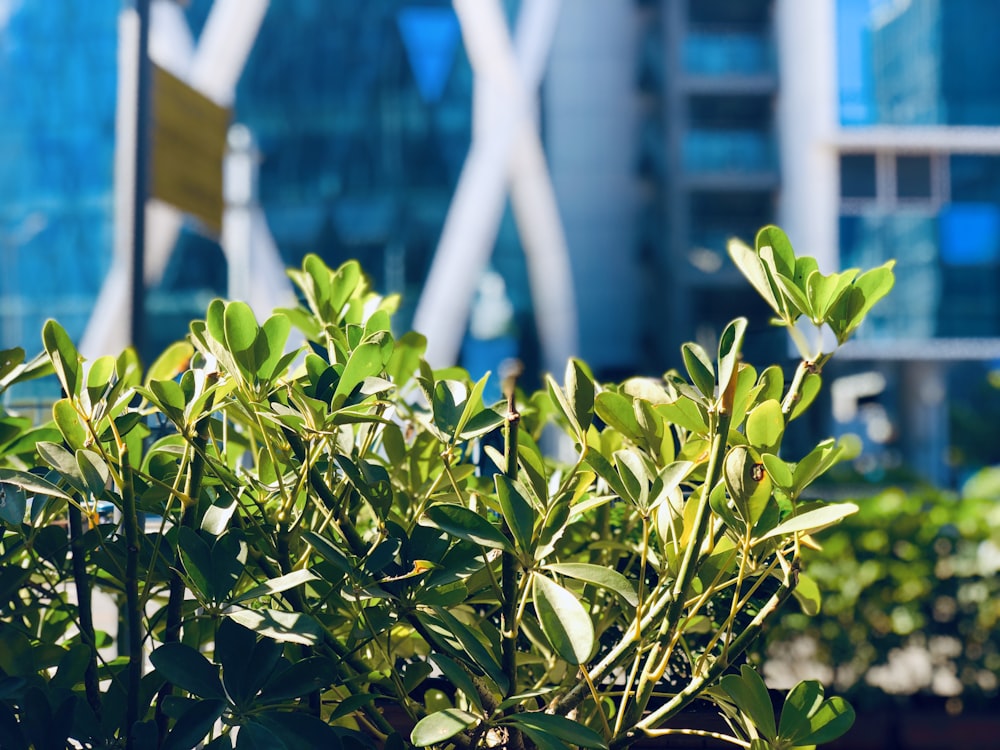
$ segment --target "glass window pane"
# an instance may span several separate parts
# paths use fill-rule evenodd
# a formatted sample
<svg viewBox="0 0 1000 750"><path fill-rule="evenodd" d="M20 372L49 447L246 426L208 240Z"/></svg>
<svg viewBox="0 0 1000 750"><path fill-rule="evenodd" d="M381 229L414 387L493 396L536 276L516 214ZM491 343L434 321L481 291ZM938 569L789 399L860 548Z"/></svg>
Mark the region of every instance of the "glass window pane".
<svg viewBox="0 0 1000 750"><path fill-rule="evenodd" d="M896 160L896 194L899 199L913 199L930 198L932 193L931 172L931 161L929 156L899 156Z"/></svg>
<svg viewBox="0 0 1000 750"><path fill-rule="evenodd" d="M1000 203L1000 156L970 155L954 155L949 160L949 170L951 186L951 200L958 202L989 202Z"/></svg>
<svg viewBox="0 0 1000 750"><path fill-rule="evenodd" d="M837 0L837 69L841 123L848 126L878 124L1000 125L1000 101L997 97L995 82L1000 74L1000 48L993 35L980 31L1000 26L1000 3L929 0L909 0L905 2L885 2L873 0Z"/></svg>
<svg viewBox="0 0 1000 750"><path fill-rule="evenodd" d="M876 195L876 163L874 154L850 154L841 156L840 163L840 193L843 198L869 198L874 199Z"/></svg>

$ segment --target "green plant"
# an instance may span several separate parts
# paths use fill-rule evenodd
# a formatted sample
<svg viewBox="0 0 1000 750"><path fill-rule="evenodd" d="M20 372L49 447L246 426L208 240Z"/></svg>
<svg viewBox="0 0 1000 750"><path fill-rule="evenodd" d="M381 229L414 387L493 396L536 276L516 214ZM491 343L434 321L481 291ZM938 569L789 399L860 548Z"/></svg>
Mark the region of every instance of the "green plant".
<svg viewBox="0 0 1000 750"><path fill-rule="evenodd" d="M6 498L0 554L0 744L6 748L62 748L68 739L87 747L233 748L392 745L626 748L642 737L696 732L670 723L696 699L715 704L731 725L726 741L755 750L811 746L846 731L854 716L848 704L811 682L794 689L776 721L761 680L742 658L780 607L793 596L815 609L819 591L799 564L802 542L853 512L857 506L802 500L801 492L854 447L826 440L795 460L780 454L785 427L813 402L828 353L810 352L786 389L780 366L758 370L740 359L745 320L736 319L722 332L716 358L694 343L682 347L686 373L597 384L584 362L569 361L562 383L547 375L544 390L527 396L506 376L504 403L483 405L485 379L472 383L461 369L430 370L419 334L394 335L389 322L396 300L375 295L355 261L332 270L311 255L291 274L303 303L259 323L245 303L219 301L144 373L133 351L84 363L59 324L49 321L43 331L45 358L64 389L50 424L31 430L17 423L0 475ZM753 250L735 243L732 256L788 327L804 314L844 340L892 283L891 267L823 277L808 258L795 258L783 232L768 226ZM123 656L105 662L98 649L110 636L95 629L89 603L99 589L124 602ZM542 455L547 430L561 434L576 450L568 464ZM101 524L94 511L98 501L114 504L119 521ZM306 338L303 347L289 346L293 326Z"/></svg>
<svg viewBox="0 0 1000 750"><path fill-rule="evenodd" d="M970 479L961 494L932 488L887 489L858 503L861 510L824 537L822 551L806 550L802 559L825 593L821 612L811 617L791 607L775 620L768 649L776 663L797 646L807 646L814 671L824 670L838 691L861 705L882 707L896 694L921 694L948 697L950 710L984 705L997 695L1000 670L1000 593L998 589L1000 508L997 504L997 469L987 469Z"/></svg>

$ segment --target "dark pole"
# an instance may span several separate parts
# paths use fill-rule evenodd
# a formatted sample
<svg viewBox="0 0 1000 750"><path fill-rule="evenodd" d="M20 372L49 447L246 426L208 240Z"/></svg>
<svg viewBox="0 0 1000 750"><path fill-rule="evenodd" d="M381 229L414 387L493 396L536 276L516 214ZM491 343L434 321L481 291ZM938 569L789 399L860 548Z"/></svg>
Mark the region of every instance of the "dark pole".
<svg viewBox="0 0 1000 750"><path fill-rule="evenodd" d="M149 179L150 114L151 94L151 68L148 52L150 0L134 0L138 21L138 50L136 62L138 77L136 109L136 145L134 169L134 202L133 207L130 342L141 358L146 344L145 295L144 271L145 265L145 211Z"/></svg>

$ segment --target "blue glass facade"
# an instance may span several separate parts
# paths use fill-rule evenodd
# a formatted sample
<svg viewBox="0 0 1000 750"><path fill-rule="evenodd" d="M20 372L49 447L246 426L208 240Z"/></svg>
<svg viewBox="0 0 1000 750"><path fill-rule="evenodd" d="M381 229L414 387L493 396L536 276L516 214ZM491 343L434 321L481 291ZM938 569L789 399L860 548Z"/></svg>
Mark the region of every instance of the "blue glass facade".
<svg viewBox="0 0 1000 750"><path fill-rule="evenodd" d="M332 266L357 257L380 288L403 294L399 326L408 325L430 263L472 136L472 74L462 42L457 19L447 0L420 1L382 0L362 4L308 0L284 0L271 4L238 87L234 119L250 128L261 150L260 198L269 226L287 264L296 266L307 252L318 253ZM500 229L492 264L504 278L521 331L533 331L527 273L516 229L508 212ZM186 13L196 35L205 22L211 0L194 0Z"/></svg>
<svg viewBox="0 0 1000 750"><path fill-rule="evenodd" d="M298 264L307 252L316 252L331 264L358 257L379 288L403 294L401 325L407 326L436 245L471 138L472 76L455 14L447 0L378 0L361 4L307 0L272 2L238 86L234 120L250 127L261 152L259 195L271 231L287 265ZM118 17L125 0L53 5L37 0L0 4L0 264L0 347L19 345L35 351L44 319L54 316L79 340L111 261L113 222L113 161L117 82ZM215 239L186 224L162 282L147 297L150 352L185 334L188 319L203 313L206 300L226 292L226 264ZM516 228L507 214L498 237L492 264L504 276L519 327L530 339L533 327L526 272ZM210 12L212 0L195 0L182 4L196 40Z"/></svg>
<svg viewBox="0 0 1000 750"><path fill-rule="evenodd" d="M842 157L842 212L839 229L842 266L868 266L897 258L897 287L893 294L893 304L881 307L864 333L867 337L932 338L988 338L1000 336L1000 188L1000 155L959 155L926 157L935 172L948 172L946 184L922 196L923 179L917 174L910 182L900 181L893 196L875 189L876 164L880 175L895 165L895 176L905 175L899 160L917 158L852 154ZM869 178L865 166L873 168Z"/></svg>
<svg viewBox="0 0 1000 750"><path fill-rule="evenodd" d="M989 154L952 154L931 139L923 151L900 151L885 147L841 155L840 251L844 266L898 259L898 281L894 304L878 312L879 320L864 331L868 337L1000 337L1000 319L996 291L1000 276L1000 157ZM983 33L1000 26L1000 4L986 0L836 0L840 119L845 128L880 125L906 127L971 126L986 127L1000 125L1000 101L994 88L1000 77L1000 48L993 33Z"/></svg>
<svg viewBox="0 0 1000 750"><path fill-rule="evenodd" d="M121 0L96 0L62 5L57 13L45 2L5 3L0 10L0 169L0 348L21 345L32 351L40 348L40 330L45 319L56 316L75 337L81 335L111 259L113 150L117 77L117 21Z"/></svg>
<svg viewBox="0 0 1000 750"><path fill-rule="evenodd" d="M996 42L995 30L1000 26L1000 5L992 0L837 0L837 65L841 124L848 126L882 124L905 125L1000 125L1000 105L995 86L1000 74L1000 46Z"/></svg>

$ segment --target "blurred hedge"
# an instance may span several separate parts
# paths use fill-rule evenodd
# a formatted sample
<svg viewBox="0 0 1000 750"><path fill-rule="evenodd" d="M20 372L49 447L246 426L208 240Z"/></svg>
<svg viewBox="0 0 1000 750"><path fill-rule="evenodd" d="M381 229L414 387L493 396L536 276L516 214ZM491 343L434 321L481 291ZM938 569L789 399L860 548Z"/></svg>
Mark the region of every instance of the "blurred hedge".
<svg viewBox="0 0 1000 750"><path fill-rule="evenodd" d="M917 490L887 489L874 496L856 501L862 510L819 537L824 553L803 550L803 570L817 581L825 596L819 615L809 617L794 608L787 610L768 638L768 673L776 684L791 676L819 676L862 708L885 702L896 695L944 695L952 711L983 704L997 696L1000 675L1000 469L987 469L974 476L958 494L927 488Z"/></svg>

